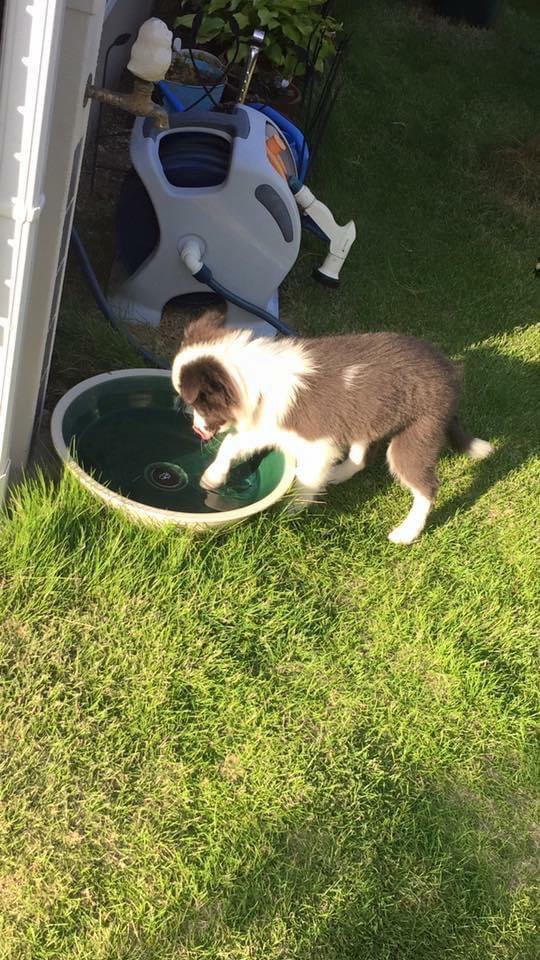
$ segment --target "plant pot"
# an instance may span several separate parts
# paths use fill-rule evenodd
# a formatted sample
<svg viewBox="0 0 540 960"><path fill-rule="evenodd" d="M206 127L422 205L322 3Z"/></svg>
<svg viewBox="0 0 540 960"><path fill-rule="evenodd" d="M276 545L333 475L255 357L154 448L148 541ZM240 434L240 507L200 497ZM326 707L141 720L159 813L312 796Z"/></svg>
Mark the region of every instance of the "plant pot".
<svg viewBox="0 0 540 960"><path fill-rule="evenodd" d="M274 94L266 98L266 104L293 121L298 114L298 108L302 101L302 91L292 82L282 91L277 90Z"/></svg>
<svg viewBox="0 0 540 960"><path fill-rule="evenodd" d="M184 50L175 55L168 75L161 87L168 108L174 110L175 106L174 100L178 101L185 110L195 106L200 110L209 109L221 101L225 86L224 67L221 61L214 55L206 51L198 49L192 51L197 70L194 69L191 56L188 50ZM206 92L199 79L204 81L204 86L210 91L211 97ZM200 78L196 75L198 70ZM224 82L218 82L222 78Z"/></svg>
<svg viewBox="0 0 540 960"><path fill-rule="evenodd" d="M275 70L258 68L251 83L247 97L247 103L254 102L264 103L294 122L298 117L299 108L302 102L302 90L292 80L287 88L280 88L278 84L278 76ZM227 88L226 99L232 101L236 99L240 84L240 75L236 70L230 71L231 81Z"/></svg>

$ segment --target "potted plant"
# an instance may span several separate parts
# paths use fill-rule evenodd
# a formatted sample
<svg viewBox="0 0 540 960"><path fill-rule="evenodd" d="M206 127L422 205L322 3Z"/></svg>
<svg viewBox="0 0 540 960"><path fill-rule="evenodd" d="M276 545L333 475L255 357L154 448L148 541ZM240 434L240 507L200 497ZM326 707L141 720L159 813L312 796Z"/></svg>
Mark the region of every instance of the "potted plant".
<svg viewBox="0 0 540 960"><path fill-rule="evenodd" d="M194 49L182 49L173 51L171 66L162 89L167 99L172 106L171 94L185 109L197 106L201 109L210 109L212 105L220 102L225 88L226 68L223 62L213 54L206 50Z"/></svg>
<svg viewBox="0 0 540 960"><path fill-rule="evenodd" d="M265 29L265 43L260 59L253 91L267 101L300 99L300 93L294 81L305 72L306 58L315 58L314 69L322 71L326 62L335 50L335 40L341 26L335 19L323 15L324 0L211 0L205 7L202 19L194 12L185 12L185 3L181 9L181 15L176 19L175 26L191 31L195 22L200 21L196 39L197 45L210 45L215 53L225 57L230 66L230 73L239 72L253 31L257 26ZM235 36L236 31L232 18L236 22L239 37Z"/></svg>

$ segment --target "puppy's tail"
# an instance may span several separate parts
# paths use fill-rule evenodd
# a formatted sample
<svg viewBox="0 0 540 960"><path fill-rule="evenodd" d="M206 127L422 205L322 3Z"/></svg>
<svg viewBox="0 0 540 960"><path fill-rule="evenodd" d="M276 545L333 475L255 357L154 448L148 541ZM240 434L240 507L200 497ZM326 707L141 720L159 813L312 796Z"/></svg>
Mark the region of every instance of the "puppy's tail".
<svg viewBox="0 0 540 960"><path fill-rule="evenodd" d="M494 448L488 441L475 437L468 431L463 428L457 416L454 416L450 422L448 428L448 438L450 445L456 452L465 453L472 459L484 459L492 453Z"/></svg>

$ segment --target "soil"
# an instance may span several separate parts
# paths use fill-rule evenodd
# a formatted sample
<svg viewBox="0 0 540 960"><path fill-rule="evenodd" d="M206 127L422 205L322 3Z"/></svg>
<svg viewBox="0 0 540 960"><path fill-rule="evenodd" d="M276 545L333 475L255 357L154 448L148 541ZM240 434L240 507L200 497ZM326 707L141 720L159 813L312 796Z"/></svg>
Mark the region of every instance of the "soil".
<svg viewBox="0 0 540 960"><path fill-rule="evenodd" d="M186 51L183 55L173 57L171 67L166 76L167 81L175 82L190 85L200 85L201 79L197 71L193 66L190 55ZM216 69L216 73L209 74L205 74L203 80L210 85L220 78L220 74L217 71L217 66L214 61L215 54L210 55L207 51L197 49L193 51L193 55L199 60L207 61L211 67ZM225 72L225 65L220 63L222 72Z"/></svg>

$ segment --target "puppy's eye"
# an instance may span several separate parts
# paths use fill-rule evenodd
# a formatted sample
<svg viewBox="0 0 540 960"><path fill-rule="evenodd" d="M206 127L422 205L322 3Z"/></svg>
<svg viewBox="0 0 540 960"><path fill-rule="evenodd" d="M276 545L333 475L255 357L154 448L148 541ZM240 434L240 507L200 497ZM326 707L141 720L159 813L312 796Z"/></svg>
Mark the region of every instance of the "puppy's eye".
<svg viewBox="0 0 540 960"><path fill-rule="evenodd" d="M207 399L207 395L205 391L200 391L197 398L198 402L200 402L205 403Z"/></svg>

